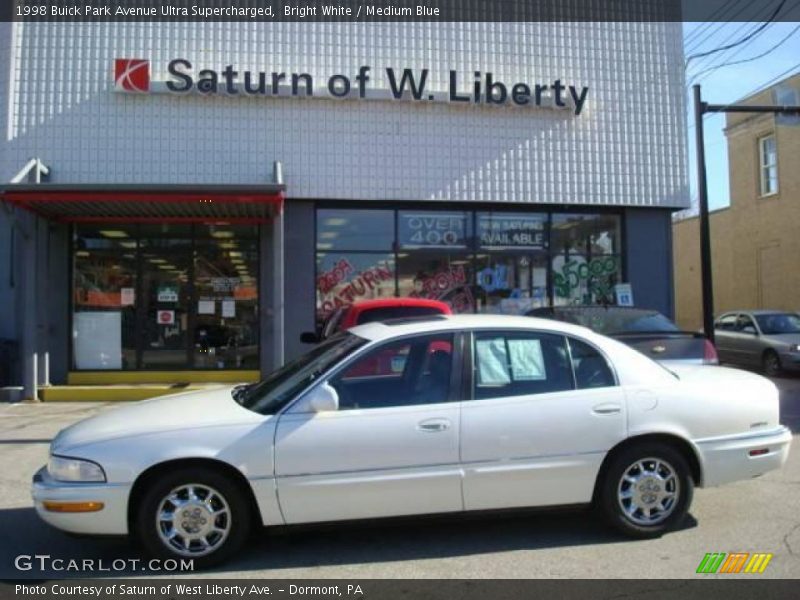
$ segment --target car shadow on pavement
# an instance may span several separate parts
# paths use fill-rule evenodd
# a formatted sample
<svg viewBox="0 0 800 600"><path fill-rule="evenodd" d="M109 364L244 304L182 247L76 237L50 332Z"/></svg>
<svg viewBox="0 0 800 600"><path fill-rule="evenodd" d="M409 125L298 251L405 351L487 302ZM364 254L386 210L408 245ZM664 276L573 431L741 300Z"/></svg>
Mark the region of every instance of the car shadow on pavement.
<svg viewBox="0 0 800 600"><path fill-rule="evenodd" d="M270 533L267 529L261 538L255 537L247 551L211 572L221 575L233 572L278 569L299 569L326 566L346 566L371 563L436 559L521 550L531 550L595 544L618 543L627 539L610 528L592 511L565 512L511 513L499 515L475 515L410 518L397 521L343 523L312 528L286 529ZM690 514L678 529L697 527L697 522Z"/></svg>
<svg viewBox="0 0 800 600"><path fill-rule="evenodd" d="M435 559L520 550L529 550L621 542L627 540L605 525L598 516L587 510L566 512L506 513L499 515L477 515L407 518L401 520L343 523L317 526L257 530L246 548L224 565L206 572L215 577L237 572L263 570L268 578L270 570L311 568L323 566L345 566L383 562ZM147 569L136 548L121 537L96 538L71 536L49 526L40 520L32 507L0 509L0 531L4 531L4 540L0 548L0 579L35 578L158 577L172 574ZM68 569L69 560L79 565L93 560L93 569ZM697 521L689 515L679 529L695 528ZM120 570L110 567L123 561L130 567ZM38 556L47 556L44 569Z"/></svg>

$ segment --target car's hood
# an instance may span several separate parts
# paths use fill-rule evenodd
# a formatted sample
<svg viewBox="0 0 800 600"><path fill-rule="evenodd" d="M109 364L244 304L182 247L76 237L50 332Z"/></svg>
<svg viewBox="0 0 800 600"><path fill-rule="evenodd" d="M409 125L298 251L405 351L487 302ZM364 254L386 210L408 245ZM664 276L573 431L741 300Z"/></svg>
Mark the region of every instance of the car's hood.
<svg viewBox="0 0 800 600"><path fill-rule="evenodd" d="M784 334L765 334L763 337L764 340L770 343L785 344L789 345L800 344L800 334L796 333L788 333Z"/></svg>
<svg viewBox="0 0 800 600"><path fill-rule="evenodd" d="M232 386L165 396L124 406L81 421L61 431L52 442L51 449L53 453L65 452L77 446L112 439L166 431L260 422L266 418L243 407L233 400L231 394Z"/></svg>

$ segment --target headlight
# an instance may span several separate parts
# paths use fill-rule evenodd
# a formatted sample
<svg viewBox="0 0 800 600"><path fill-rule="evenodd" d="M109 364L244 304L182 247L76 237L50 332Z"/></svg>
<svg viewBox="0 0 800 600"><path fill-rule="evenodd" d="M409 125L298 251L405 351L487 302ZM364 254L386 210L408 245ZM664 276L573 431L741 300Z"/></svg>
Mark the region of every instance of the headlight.
<svg viewBox="0 0 800 600"><path fill-rule="evenodd" d="M790 351L793 352L800 352L800 344L794 344L790 345Z"/></svg>
<svg viewBox="0 0 800 600"><path fill-rule="evenodd" d="M51 456L47 468L49 475L54 479L58 481L69 482L105 482L106 478L103 469L97 464L90 461L57 456Z"/></svg>

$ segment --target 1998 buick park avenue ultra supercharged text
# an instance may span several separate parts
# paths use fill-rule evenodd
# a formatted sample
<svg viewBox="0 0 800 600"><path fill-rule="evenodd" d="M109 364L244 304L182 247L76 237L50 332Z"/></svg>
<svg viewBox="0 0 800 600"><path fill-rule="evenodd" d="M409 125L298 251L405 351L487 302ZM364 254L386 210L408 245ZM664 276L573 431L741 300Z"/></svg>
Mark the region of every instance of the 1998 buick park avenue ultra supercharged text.
<svg viewBox="0 0 800 600"><path fill-rule="evenodd" d="M33 477L33 496L39 516L59 529L86 534L131 534L152 555L194 558L199 567L226 559L242 545L254 524L269 526L419 514L595 503L616 528L633 537L658 536L681 521L689 508L695 486L711 486L756 477L785 464L792 434L779 424L778 390L770 381L755 374L718 367L683 367L670 371L627 346L578 326L535 318L476 315L427 317L366 324L336 335L256 384L183 394L138 403L87 419L62 431L52 442L50 462Z"/></svg>

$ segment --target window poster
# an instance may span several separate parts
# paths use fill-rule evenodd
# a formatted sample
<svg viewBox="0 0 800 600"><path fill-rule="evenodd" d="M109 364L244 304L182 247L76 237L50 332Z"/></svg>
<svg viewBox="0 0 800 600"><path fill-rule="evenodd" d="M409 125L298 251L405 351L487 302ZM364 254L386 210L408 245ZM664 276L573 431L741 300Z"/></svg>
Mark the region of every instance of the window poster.
<svg viewBox="0 0 800 600"><path fill-rule="evenodd" d="M211 315L215 314L215 300L208 300L204 299L198 301L198 314L205 315Z"/></svg>
<svg viewBox="0 0 800 600"><path fill-rule="evenodd" d="M236 315L236 307L235 300L231 299L224 299L222 302L222 318L234 318Z"/></svg>
<svg viewBox="0 0 800 600"><path fill-rule="evenodd" d="M122 320L120 311L81 311L74 314L73 325L74 358L76 368L80 369L101 370L122 369Z"/></svg>

